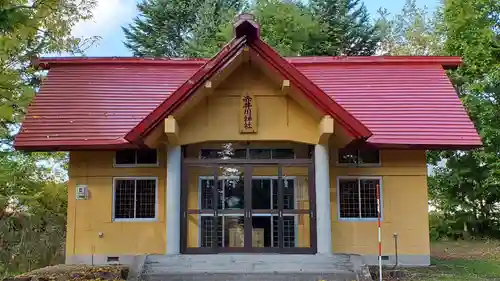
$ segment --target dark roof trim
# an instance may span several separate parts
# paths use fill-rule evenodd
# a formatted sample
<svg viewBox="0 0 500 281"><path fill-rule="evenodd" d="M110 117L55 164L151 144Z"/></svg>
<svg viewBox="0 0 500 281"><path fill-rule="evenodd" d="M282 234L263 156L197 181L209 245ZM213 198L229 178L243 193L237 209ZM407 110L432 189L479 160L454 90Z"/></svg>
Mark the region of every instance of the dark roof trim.
<svg viewBox="0 0 500 281"><path fill-rule="evenodd" d="M445 68L453 68L462 64L461 57L439 56L348 56L325 56L323 57L284 57L287 61L295 65L322 64L437 64L441 65ZM203 58L172 58L150 57L136 58L138 57L46 57L42 58L35 58L31 63L41 69L50 69L51 66L74 64L74 65L89 64L144 64L177 65L181 64L198 65L202 65L211 59Z"/></svg>

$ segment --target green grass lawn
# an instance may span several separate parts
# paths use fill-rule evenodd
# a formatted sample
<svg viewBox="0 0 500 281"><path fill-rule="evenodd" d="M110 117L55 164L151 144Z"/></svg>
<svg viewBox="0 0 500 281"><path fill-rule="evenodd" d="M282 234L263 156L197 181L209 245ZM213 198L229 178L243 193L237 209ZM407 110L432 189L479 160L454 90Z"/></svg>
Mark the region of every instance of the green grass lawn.
<svg viewBox="0 0 500 281"><path fill-rule="evenodd" d="M423 268L406 269L404 278L398 279L408 281L412 280L419 281L451 280L458 281L487 281L500 280L500 242L496 241L461 241L457 242L443 242L433 243L431 247L431 267ZM386 280L399 280L389 278Z"/></svg>

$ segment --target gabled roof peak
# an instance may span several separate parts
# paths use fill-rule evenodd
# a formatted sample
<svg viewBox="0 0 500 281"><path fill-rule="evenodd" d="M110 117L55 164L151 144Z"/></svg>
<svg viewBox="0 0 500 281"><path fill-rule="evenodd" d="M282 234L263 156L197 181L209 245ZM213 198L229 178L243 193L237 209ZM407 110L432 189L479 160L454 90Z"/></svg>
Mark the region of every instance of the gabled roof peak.
<svg viewBox="0 0 500 281"><path fill-rule="evenodd" d="M247 13L243 13L239 15L238 15L233 25L233 30L234 34L233 34L235 38L238 38L243 36L247 36L247 38L251 40L256 38L260 38L260 27L256 21L255 20L255 16L251 14Z"/></svg>

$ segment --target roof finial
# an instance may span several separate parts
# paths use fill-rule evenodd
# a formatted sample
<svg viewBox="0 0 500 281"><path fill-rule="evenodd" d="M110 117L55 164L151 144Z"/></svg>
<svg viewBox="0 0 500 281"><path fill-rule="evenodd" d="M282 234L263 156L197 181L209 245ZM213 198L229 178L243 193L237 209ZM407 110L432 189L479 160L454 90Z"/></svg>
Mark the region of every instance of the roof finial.
<svg viewBox="0 0 500 281"><path fill-rule="evenodd" d="M249 13L243 13L239 15L238 15L233 26L234 28L234 36L237 38L244 36L246 36L250 39L260 38L260 30L259 26L255 20L255 16Z"/></svg>

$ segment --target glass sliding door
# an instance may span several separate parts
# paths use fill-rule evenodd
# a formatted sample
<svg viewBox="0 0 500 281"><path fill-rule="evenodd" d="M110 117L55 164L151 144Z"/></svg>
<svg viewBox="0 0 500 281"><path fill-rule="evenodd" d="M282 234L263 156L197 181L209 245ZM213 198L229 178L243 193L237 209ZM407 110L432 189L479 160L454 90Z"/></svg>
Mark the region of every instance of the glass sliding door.
<svg viewBox="0 0 500 281"><path fill-rule="evenodd" d="M183 253L227 253L231 252L252 253L316 253L314 206L314 179L312 159L290 159L290 151L275 149L269 153L264 150L246 150L233 152L238 158L224 159L209 159L214 152L206 150L202 155L208 159L183 159L181 204L184 209L182 213L182 229L181 240ZM275 159L268 159L274 155Z"/></svg>
<svg viewBox="0 0 500 281"><path fill-rule="evenodd" d="M236 166L207 167L203 166L189 166L184 170L187 189L184 191L183 202L187 207L185 223L183 227L188 230L184 243L187 248L194 248L196 252L207 253L232 252L240 252L248 242L245 237L245 226L249 224L246 214L245 187L244 168Z"/></svg>
<svg viewBox="0 0 500 281"><path fill-rule="evenodd" d="M277 190L277 186L273 186L273 179L277 174L277 166L252 166L252 178L250 194L251 198L251 207L249 211L250 213L252 230L252 250L255 252L278 252L278 248L276 243L277 239L277 230L275 227L276 222L275 219L279 214L278 208L273 204L274 200L273 194Z"/></svg>
<svg viewBox="0 0 500 281"><path fill-rule="evenodd" d="M245 194L245 168L237 166L220 166L218 169L217 183L218 181L218 197L220 201L215 213L219 220L221 225L221 231L220 235L221 245L219 252L241 252L248 243L246 236L246 226L248 223L248 219L246 216L246 208L247 202Z"/></svg>

